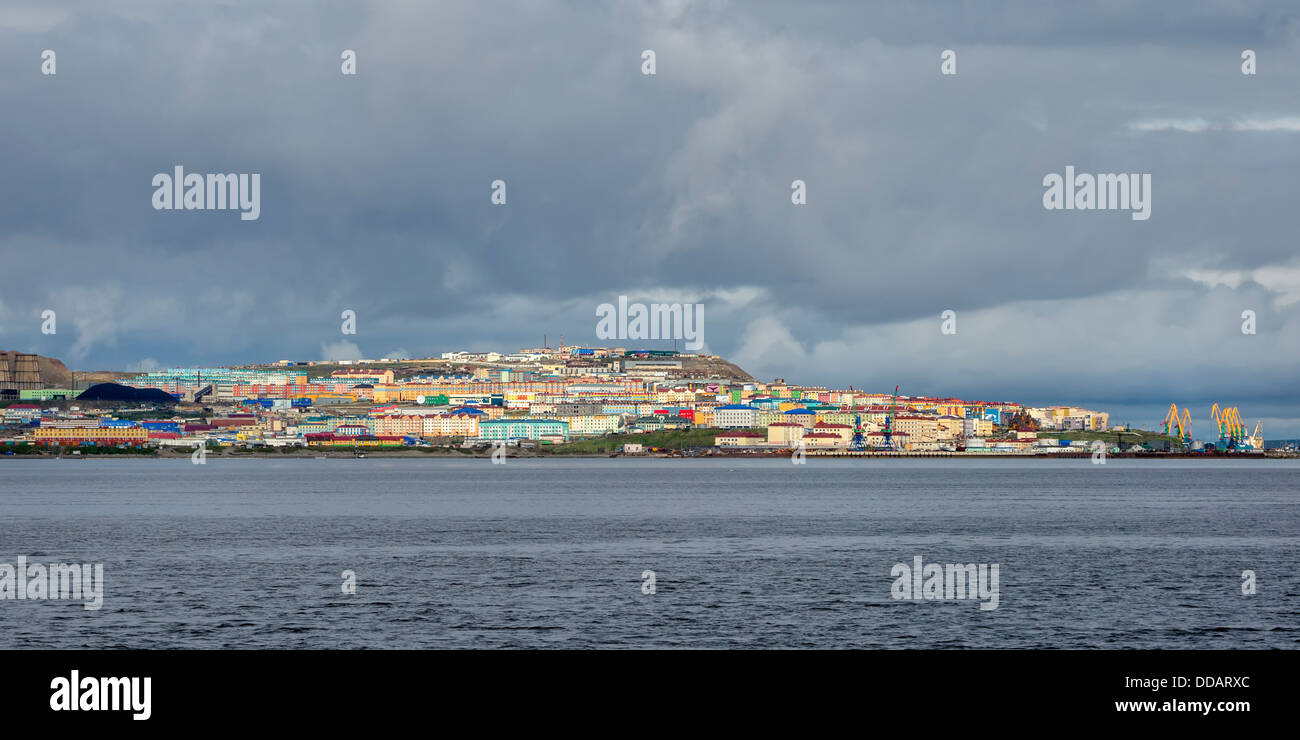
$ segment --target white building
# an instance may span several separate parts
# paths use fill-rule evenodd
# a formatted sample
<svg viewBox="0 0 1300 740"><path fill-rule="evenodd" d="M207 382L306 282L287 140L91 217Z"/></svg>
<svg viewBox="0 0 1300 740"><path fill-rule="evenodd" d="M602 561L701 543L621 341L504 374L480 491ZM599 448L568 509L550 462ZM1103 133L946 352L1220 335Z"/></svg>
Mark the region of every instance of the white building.
<svg viewBox="0 0 1300 740"><path fill-rule="evenodd" d="M622 417L617 414L602 414L600 415L562 416L554 417L568 423L570 435L595 435L611 433L619 430L622 425Z"/></svg>
<svg viewBox="0 0 1300 740"><path fill-rule="evenodd" d="M745 429L757 427L759 410L751 406L734 404L717 407L714 412L715 427L723 428L736 428Z"/></svg>

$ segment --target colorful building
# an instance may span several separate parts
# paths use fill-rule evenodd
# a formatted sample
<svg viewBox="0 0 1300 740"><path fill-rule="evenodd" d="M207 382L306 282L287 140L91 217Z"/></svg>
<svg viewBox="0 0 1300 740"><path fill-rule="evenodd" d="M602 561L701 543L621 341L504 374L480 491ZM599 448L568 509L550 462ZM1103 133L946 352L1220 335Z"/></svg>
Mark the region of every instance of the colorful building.
<svg viewBox="0 0 1300 740"><path fill-rule="evenodd" d="M758 409L752 406L741 404L729 404L717 407L714 411L715 425L720 428L732 428L747 429L757 427Z"/></svg>
<svg viewBox="0 0 1300 740"><path fill-rule="evenodd" d="M72 446L83 445L116 446L120 445L143 446L148 440L148 431L139 427L100 427L60 428L42 426L33 431L35 444L49 446Z"/></svg>
<svg viewBox="0 0 1300 740"><path fill-rule="evenodd" d="M763 445L767 438L765 434L757 432L745 431L733 431L715 436L715 446L722 447L754 447Z"/></svg>
<svg viewBox="0 0 1300 740"><path fill-rule="evenodd" d="M525 417L491 419L479 421L479 437L483 439L508 441L518 439L539 440L545 437L561 436L566 442L569 437L569 423L556 419Z"/></svg>

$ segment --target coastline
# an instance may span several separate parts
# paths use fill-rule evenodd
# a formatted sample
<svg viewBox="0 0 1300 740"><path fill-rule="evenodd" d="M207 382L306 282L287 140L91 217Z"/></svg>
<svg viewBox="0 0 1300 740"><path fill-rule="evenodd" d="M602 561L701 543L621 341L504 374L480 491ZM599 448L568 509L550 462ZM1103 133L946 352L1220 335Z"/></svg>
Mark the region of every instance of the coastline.
<svg viewBox="0 0 1300 740"><path fill-rule="evenodd" d="M229 454L209 452L206 458L225 460L246 459L301 460L309 459L360 460L373 458L396 459L491 459L491 452L478 453L403 451L365 451L364 456L339 452L304 452L282 453L248 452ZM1091 460L1091 453L970 453L948 452L873 452L820 454L806 451L805 457L821 460L888 459L992 459L1039 460L1052 459ZM506 459L548 460L589 459L740 460L775 460L790 459L790 453L721 453L688 455L656 453L634 454L555 453L533 454L508 454ZM1165 453L1107 453L1107 459L1174 460L1271 460L1300 459L1300 452L1280 452L1273 454L1269 452L1245 454ZM190 457L190 452L174 454L131 454L89 453L77 455L29 454L8 456L0 455L0 461L29 459L52 460L118 459L125 460L182 460Z"/></svg>

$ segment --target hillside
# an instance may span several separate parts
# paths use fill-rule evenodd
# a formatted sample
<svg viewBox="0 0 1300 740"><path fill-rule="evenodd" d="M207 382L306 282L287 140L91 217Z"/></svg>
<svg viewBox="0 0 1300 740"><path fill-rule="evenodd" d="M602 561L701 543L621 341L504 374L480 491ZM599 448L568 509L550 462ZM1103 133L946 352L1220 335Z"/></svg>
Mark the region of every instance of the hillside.
<svg viewBox="0 0 1300 740"><path fill-rule="evenodd" d="M72 374L62 361L53 358L35 355L37 368L39 376L38 382L46 388L66 388L72 379ZM21 378L17 377L20 371L17 365L17 356L29 354L13 350L0 350L0 385L18 380L28 381L25 373Z"/></svg>

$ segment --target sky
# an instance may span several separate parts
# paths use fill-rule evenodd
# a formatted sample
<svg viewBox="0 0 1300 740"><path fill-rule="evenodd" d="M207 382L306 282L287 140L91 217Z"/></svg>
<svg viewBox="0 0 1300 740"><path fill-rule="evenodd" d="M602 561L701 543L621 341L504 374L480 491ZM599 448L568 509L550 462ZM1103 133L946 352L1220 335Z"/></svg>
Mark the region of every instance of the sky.
<svg viewBox="0 0 1300 740"><path fill-rule="evenodd" d="M1300 437L1300 265L1295 245L1300 137L1300 6L1284 1L1036 3L700 2L62 2L5 1L0 29L0 347L56 356L78 371L435 354L450 350L505 351L548 343L671 346L671 342L609 342L596 337L597 307L616 301L702 304L705 346L765 380L988 400L1082 405L1112 412L1112 422L1155 427L1171 402L1191 408L1197 436L1208 439L1210 404L1239 407L1249 426L1262 419L1266 438ZM180 165L188 172L260 174L260 218L245 221L233 210L155 210L153 178ZM1150 218L1119 210L1046 210L1044 177L1076 172L1150 174ZM342 74L342 51L355 51L356 75ZM42 51L55 51L55 75L42 74ZM792 181L805 182L806 204L792 204ZM1255 52L1255 75L1242 74L1244 49ZM655 51L655 75L643 74L643 50ZM342 311L355 311L355 334L343 334ZM943 51L955 52L955 74L941 73ZM943 311L956 313L956 333L942 333ZM506 203L492 203L494 180L505 182ZM55 333L42 333L45 310L56 312ZM1254 311L1254 334L1243 333L1243 311Z"/></svg>

